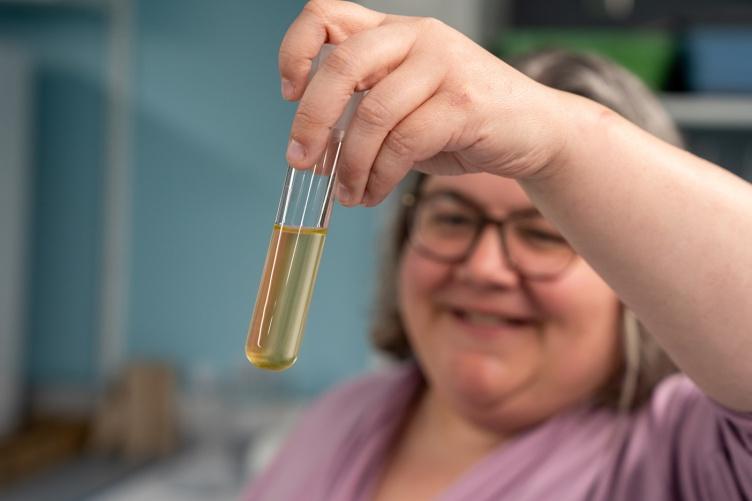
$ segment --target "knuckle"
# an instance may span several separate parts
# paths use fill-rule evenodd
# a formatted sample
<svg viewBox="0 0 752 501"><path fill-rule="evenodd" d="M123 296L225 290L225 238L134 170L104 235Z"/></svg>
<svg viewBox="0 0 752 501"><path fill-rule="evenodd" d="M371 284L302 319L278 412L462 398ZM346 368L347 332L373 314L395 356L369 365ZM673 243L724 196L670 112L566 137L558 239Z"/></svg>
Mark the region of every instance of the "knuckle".
<svg viewBox="0 0 752 501"><path fill-rule="evenodd" d="M369 94L364 97L357 110L355 117L361 123L372 129L381 130L389 128L392 122L392 114L384 102L377 94Z"/></svg>
<svg viewBox="0 0 752 501"><path fill-rule="evenodd" d="M470 85L464 84L448 93L449 104L454 108L467 109L474 107L478 99L475 91Z"/></svg>
<svg viewBox="0 0 752 501"><path fill-rule="evenodd" d="M322 125L322 121L310 106L305 103L301 103L296 113L295 120L297 126L298 132L307 132L310 128L315 128Z"/></svg>
<svg viewBox="0 0 752 501"><path fill-rule="evenodd" d="M398 128L391 131L387 136L384 142L384 146L390 150L395 155L399 157L404 157L411 158L413 155L412 147L410 137L406 132Z"/></svg>
<svg viewBox="0 0 752 501"><path fill-rule="evenodd" d="M384 172L383 168L381 169L373 169L370 174L366 190L371 196L378 196L387 191L391 183L391 176Z"/></svg>
<svg viewBox="0 0 752 501"><path fill-rule="evenodd" d="M309 0L303 8L303 12L304 11L312 15L321 19L325 19L326 17L327 2L322 0Z"/></svg>
<svg viewBox="0 0 752 501"><path fill-rule="evenodd" d="M434 31L443 30L448 26L444 22L434 17L421 17L418 21L422 30L430 32Z"/></svg>
<svg viewBox="0 0 752 501"><path fill-rule="evenodd" d="M285 76L296 76L304 74L305 70L299 56L294 53L292 49L283 44L279 50L279 57L278 61L280 69Z"/></svg>
<svg viewBox="0 0 752 501"><path fill-rule="evenodd" d="M353 170L351 167L352 164L346 156L340 159L339 164L337 168L337 179L344 184L350 185L353 177Z"/></svg>
<svg viewBox="0 0 752 501"><path fill-rule="evenodd" d="M362 164L350 156L343 156L338 167L338 171L337 176L342 183L350 187L355 185L360 174L358 166Z"/></svg>
<svg viewBox="0 0 752 501"><path fill-rule="evenodd" d="M358 67L356 62L357 60L351 49L343 45L339 45L326 59L323 66L330 72L352 79L356 79Z"/></svg>
<svg viewBox="0 0 752 501"><path fill-rule="evenodd" d="M359 185L365 184L365 180L361 180L362 176L359 172L350 165L344 163L338 169L337 177L339 182L346 187L352 192L356 192Z"/></svg>

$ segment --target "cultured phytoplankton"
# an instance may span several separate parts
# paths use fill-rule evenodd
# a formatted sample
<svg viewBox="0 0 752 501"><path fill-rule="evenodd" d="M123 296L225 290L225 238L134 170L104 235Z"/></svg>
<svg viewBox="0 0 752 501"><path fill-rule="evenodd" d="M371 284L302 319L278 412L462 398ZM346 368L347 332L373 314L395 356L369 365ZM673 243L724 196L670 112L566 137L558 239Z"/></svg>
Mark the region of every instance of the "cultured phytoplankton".
<svg viewBox="0 0 752 501"><path fill-rule="evenodd" d="M318 162L311 169L297 170L289 166L275 220L245 346L246 357L254 366L269 370L284 370L293 365L297 359L324 244L326 238L341 147L347 126L362 96L361 92L355 92L332 130L327 148ZM323 47L311 72L315 72L335 46L327 44Z"/></svg>

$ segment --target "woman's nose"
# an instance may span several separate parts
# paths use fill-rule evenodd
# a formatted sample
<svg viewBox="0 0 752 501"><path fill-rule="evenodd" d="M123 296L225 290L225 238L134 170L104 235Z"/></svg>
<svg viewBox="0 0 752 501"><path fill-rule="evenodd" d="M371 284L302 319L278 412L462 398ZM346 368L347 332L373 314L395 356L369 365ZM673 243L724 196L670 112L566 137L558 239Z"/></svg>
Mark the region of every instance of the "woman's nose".
<svg viewBox="0 0 752 501"><path fill-rule="evenodd" d="M458 273L460 277L481 285L506 286L516 286L519 282L519 275L508 258L504 249L500 233L497 228L488 224L482 231L475 246L465 261L458 265Z"/></svg>

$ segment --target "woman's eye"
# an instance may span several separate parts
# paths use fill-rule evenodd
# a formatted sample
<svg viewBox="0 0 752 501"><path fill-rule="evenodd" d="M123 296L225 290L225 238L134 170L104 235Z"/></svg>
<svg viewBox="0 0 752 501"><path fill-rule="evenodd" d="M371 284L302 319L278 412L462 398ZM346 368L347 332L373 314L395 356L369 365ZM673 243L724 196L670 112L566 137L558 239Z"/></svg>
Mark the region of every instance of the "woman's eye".
<svg viewBox="0 0 752 501"><path fill-rule="evenodd" d="M469 227L473 225L473 220L465 216L457 214L434 214L431 218L434 224L441 226L448 227Z"/></svg>
<svg viewBox="0 0 752 501"><path fill-rule="evenodd" d="M522 229L521 231L522 235L526 240L533 241L537 243L554 244L566 244L566 240L560 235L536 229Z"/></svg>

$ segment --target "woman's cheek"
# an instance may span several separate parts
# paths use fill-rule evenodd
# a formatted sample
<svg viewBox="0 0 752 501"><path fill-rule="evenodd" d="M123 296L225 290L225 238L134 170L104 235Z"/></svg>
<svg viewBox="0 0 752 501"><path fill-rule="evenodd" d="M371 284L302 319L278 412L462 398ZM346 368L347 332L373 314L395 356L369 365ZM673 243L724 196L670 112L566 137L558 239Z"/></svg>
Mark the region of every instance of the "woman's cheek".
<svg viewBox="0 0 752 501"><path fill-rule="evenodd" d="M434 294L444 283L448 274L446 270L447 266L427 259L408 248L404 252L400 261L398 281L398 296L397 301L401 316L409 340L418 357L430 356L426 353L437 349L441 346L429 341L430 336L441 317L434 301Z"/></svg>
<svg viewBox="0 0 752 501"><path fill-rule="evenodd" d="M592 323L592 316L602 314L610 315L614 305L618 303L618 299L613 291L608 285L586 262L581 260L575 264L573 269L557 280L545 282L534 282L530 284L533 300L545 315L555 319L565 320L569 323Z"/></svg>
<svg viewBox="0 0 752 501"><path fill-rule="evenodd" d="M400 261L399 274L399 288L403 294L407 294L406 300L414 301L418 299L416 296L425 295L419 299L429 300L431 292L440 286L446 279L448 275L448 266L440 263L436 263L418 254L408 246L403 253Z"/></svg>
<svg viewBox="0 0 752 501"><path fill-rule="evenodd" d="M532 292L547 319L547 329L545 340L551 364L550 368L559 380L575 387L589 381L598 386L611 372L618 359L619 301L612 289L586 264L582 264L557 281L532 286Z"/></svg>

